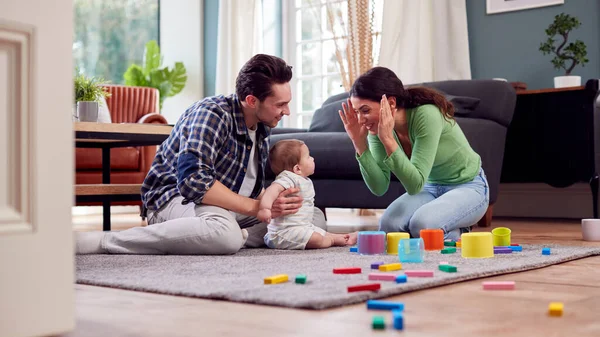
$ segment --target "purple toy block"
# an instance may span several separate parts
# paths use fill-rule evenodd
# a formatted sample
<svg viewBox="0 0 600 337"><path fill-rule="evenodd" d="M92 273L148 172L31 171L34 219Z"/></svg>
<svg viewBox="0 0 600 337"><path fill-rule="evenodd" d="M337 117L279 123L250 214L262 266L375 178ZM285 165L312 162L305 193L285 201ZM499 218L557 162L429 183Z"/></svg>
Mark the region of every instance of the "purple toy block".
<svg viewBox="0 0 600 337"><path fill-rule="evenodd" d="M371 264L371 269L375 269L378 270L380 265L386 264L383 262L376 262Z"/></svg>

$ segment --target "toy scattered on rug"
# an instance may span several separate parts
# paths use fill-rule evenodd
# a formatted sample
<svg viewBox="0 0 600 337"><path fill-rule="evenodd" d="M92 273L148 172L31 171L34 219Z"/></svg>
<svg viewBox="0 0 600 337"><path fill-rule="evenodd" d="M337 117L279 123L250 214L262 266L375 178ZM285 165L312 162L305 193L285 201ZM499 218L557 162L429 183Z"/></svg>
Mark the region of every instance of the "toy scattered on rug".
<svg viewBox="0 0 600 337"><path fill-rule="evenodd" d="M399 330L404 330L404 321L403 316L404 304L400 302L396 302L376 300L367 300L367 310L382 310L391 311L392 317L392 325L394 329ZM372 324L372 328L378 330L384 330L386 326L384 316L377 315L373 317Z"/></svg>
<svg viewBox="0 0 600 337"><path fill-rule="evenodd" d="M563 303L559 302L551 302L549 305L548 313L550 316L554 316L559 317L563 315L563 311L564 307Z"/></svg>

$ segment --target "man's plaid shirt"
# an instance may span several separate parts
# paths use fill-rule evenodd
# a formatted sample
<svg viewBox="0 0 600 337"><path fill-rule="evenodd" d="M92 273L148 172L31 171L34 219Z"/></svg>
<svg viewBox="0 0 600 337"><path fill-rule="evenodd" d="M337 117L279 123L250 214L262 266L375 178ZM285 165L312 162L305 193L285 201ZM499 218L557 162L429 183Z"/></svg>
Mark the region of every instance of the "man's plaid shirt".
<svg viewBox="0 0 600 337"><path fill-rule="evenodd" d="M156 211L174 197L180 195L184 197L184 204L191 202L201 204L205 194L217 180L237 194L243 181L249 160L252 142L248 135L241 106L236 94L226 96L209 97L197 102L182 115L174 127L170 135L159 147L151 167L144 181L141 191L143 204L147 210ZM259 162L257 181L250 198L256 198L261 192L264 186L264 172L268 157L270 128L258 122L256 143ZM143 216L147 215L144 209Z"/></svg>

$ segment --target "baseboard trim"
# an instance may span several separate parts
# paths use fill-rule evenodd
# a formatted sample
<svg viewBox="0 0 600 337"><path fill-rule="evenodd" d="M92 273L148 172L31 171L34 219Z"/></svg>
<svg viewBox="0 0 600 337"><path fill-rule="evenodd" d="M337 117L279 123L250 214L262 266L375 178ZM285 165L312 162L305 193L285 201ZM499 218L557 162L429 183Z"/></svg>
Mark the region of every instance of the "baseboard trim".
<svg viewBox="0 0 600 337"><path fill-rule="evenodd" d="M554 218L572 218L577 219L593 217L592 202L592 196L590 186L584 183L580 183L564 188L555 188L546 184L530 183L525 184L500 184L498 198L494 206L494 216L519 217Z"/></svg>

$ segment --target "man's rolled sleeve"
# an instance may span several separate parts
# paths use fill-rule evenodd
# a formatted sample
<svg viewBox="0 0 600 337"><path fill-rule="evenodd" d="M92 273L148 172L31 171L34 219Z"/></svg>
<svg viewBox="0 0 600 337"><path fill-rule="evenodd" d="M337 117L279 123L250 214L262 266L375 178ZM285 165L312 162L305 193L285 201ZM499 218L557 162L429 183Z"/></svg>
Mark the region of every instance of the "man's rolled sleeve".
<svg viewBox="0 0 600 337"><path fill-rule="evenodd" d="M215 182L215 171L214 164L217 160L217 156L224 140L227 139L226 130L226 123L220 116L204 107L199 107L205 111L196 114L182 127L180 141L180 147L177 162L177 185L179 192L184 198L184 203L193 202L197 204L201 203L206 192L212 187Z"/></svg>

